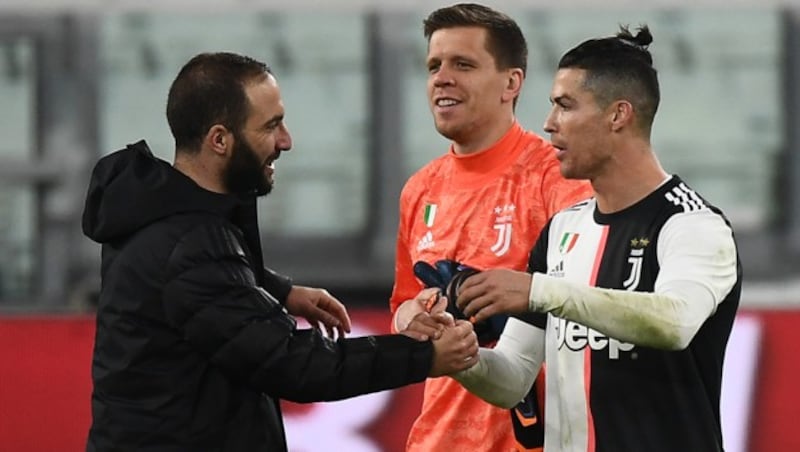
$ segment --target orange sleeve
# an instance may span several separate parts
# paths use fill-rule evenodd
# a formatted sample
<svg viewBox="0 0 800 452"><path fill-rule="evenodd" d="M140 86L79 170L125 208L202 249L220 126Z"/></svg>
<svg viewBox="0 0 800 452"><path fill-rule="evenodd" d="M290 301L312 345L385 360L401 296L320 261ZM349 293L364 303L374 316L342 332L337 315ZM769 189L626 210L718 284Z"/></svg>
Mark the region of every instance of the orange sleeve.
<svg viewBox="0 0 800 452"><path fill-rule="evenodd" d="M389 303L390 310L393 315L397 309L403 302L416 296L419 291L423 289L423 285L415 278L413 271L413 264L409 248L409 214L411 210L411 188L408 182L401 192L399 205L400 207L398 228L395 253L394 284Z"/></svg>

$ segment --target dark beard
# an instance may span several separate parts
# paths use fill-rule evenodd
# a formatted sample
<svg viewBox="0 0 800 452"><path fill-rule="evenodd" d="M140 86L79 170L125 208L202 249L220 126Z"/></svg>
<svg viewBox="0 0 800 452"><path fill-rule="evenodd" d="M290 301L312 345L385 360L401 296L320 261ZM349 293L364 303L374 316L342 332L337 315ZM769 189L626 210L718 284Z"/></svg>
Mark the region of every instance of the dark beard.
<svg viewBox="0 0 800 452"><path fill-rule="evenodd" d="M246 195L263 196L269 193L272 189L272 182L265 176L263 162L260 162L256 154L243 137L238 133L233 133L235 142L229 163L223 174L223 181L228 191L233 194L240 195Z"/></svg>

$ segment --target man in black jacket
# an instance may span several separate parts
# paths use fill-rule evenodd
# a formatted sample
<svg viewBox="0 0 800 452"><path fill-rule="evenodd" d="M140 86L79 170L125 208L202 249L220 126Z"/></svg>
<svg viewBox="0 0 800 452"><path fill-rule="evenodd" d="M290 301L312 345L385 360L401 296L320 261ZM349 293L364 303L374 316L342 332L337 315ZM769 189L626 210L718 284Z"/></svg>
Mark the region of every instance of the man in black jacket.
<svg viewBox="0 0 800 452"><path fill-rule="evenodd" d="M300 402L330 401L406 385L471 367L477 360L477 340L470 324L462 321L430 338L414 333L342 339L350 324L344 306L324 290L291 285L290 279L263 268L255 199L271 191L275 160L292 146L278 86L268 66L247 57L227 53L199 54L184 66L170 88L166 113L176 146L174 166L154 157L143 140L101 159L94 169L83 215L84 234L102 244L102 276L93 364L92 422L87 451L287 451L278 399ZM292 314L339 331L339 341L323 335L319 328L298 330Z"/></svg>

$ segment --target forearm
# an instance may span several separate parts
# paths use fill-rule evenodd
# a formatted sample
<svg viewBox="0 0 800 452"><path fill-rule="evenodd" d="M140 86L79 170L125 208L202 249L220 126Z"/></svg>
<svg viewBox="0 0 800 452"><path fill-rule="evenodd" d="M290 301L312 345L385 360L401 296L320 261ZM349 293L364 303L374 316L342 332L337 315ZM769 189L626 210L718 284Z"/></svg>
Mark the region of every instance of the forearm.
<svg viewBox="0 0 800 452"><path fill-rule="evenodd" d="M268 268L264 268L264 283L263 285L265 289L282 304L285 305L288 295L292 288L292 279L285 275L283 275Z"/></svg>
<svg viewBox="0 0 800 452"><path fill-rule="evenodd" d="M613 338L638 345L662 349L677 350L686 348L698 330L715 309L713 294L703 285L689 281L684 281L663 287L659 293L651 293L599 288L571 282L539 273L534 273L529 298L529 310L536 312L548 312L555 316L580 323Z"/></svg>
<svg viewBox="0 0 800 452"><path fill-rule="evenodd" d="M284 350L270 359L273 365L263 367L253 375L251 382L269 394L287 400L303 403L323 401L332 401L395 388L423 381L427 378L432 365L433 349L431 342L420 342L401 335L383 335L344 339L335 342L323 337L315 330L296 330L289 339Z"/></svg>
<svg viewBox="0 0 800 452"><path fill-rule="evenodd" d="M189 315L182 327L187 340L232 378L239 379L271 396L298 402L331 401L398 387L422 381L428 376L432 365L433 347L430 341L420 342L402 335L379 335L333 341L315 329L297 329L295 322L266 291L258 290L242 291L240 298L197 304L193 315Z"/></svg>
<svg viewBox="0 0 800 452"><path fill-rule="evenodd" d="M538 373L544 358L544 331L516 319L510 318L497 344L493 349L481 348L479 362L471 368L452 375L466 389L489 403L504 408L510 408L516 405L528 392Z"/></svg>

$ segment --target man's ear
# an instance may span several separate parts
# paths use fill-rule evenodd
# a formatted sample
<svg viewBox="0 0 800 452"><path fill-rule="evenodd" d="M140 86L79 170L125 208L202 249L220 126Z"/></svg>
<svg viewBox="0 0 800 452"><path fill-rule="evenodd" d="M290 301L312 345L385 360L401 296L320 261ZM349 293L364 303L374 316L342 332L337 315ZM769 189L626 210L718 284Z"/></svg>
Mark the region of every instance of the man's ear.
<svg viewBox="0 0 800 452"><path fill-rule="evenodd" d="M233 134L224 126L220 124L216 124L210 127L204 139L205 146L211 150L215 154L221 156L227 155L233 147Z"/></svg>
<svg viewBox="0 0 800 452"><path fill-rule="evenodd" d="M625 127L631 124L635 121L635 116L633 106L629 101L623 100L612 102L609 113L610 117L610 126L612 131L616 132Z"/></svg>
<svg viewBox="0 0 800 452"><path fill-rule="evenodd" d="M508 76L506 80L506 85L502 95L502 100L505 102L511 102L519 96L524 79L524 72L519 68L512 68L508 70Z"/></svg>

